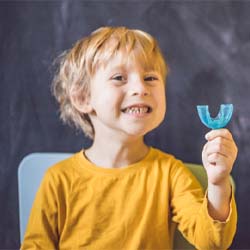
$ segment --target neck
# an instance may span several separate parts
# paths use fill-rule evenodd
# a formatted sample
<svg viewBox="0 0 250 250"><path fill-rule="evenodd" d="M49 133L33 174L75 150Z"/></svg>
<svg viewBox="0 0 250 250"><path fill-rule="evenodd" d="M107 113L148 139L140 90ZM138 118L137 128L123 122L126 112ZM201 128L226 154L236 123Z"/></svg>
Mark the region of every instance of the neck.
<svg viewBox="0 0 250 250"><path fill-rule="evenodd" d="M86 157L93 163L98 166L109 168L117 168L129 165L139 161L145 157L149 150L148 146L144 142L143 137L137 138L132 138L125 140L127 141L111 138L104 138L99 136L95 138L102 138L100 139L95 139L91 147L85 151Z"/></svg>

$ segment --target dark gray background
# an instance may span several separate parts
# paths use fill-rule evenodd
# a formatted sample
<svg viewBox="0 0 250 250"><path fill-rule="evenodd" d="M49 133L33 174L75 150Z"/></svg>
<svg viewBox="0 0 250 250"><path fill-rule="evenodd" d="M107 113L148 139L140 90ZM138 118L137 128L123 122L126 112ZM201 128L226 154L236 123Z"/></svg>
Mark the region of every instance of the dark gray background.
<svg viewBox="0 0 250 250"><path fill-rule="evenodd" d="M17 191L17 172L18 164L25 155L32 152L48 152L53 151L74 152L91 144L82 134L77 134L59 121L56 103L50 95L50 84L53 74L51 66L52 62L59 53L68 48L77 40L100 26L109 25L123 25L133 28L143 29L156 37L169 64L171 71L168 79L167 95L168 109L166 119L160 127L147 136L147 140L150 144L175 155L185 161L201 163L201 154L202 146L205 142L204 135L208 130L199 121L196 110L196 104L210 104L211 114L215 116L221 103L233 103L235 108L232 120L228 127L234 135L239 148L239 154L232 174L236 183L236 198L238 205L239 218L237 234L233 243L233 249L250 249L250 180L250 156L249 152L250 146L249 134L250 128L250 109L249 105L250 85L250 1L134 1L119 1L0 1L0 8L0 122L0 240L0 249L17 249L19 244L18 196Z"/></svg>

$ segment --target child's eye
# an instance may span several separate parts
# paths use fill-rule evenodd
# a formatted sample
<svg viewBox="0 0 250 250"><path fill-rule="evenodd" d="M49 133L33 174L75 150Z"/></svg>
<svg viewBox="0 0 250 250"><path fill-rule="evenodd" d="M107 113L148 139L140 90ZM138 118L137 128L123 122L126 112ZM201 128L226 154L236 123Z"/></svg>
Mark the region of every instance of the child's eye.
<svg viewBox="0 0 250 250"><path fill-rule="evenodd" d="M146 81L154 81L158 80L158 78L154 76L148 76L143 79Z"/></svg>
<svg viewBox="0 0 250 250"><path fill-rule="evenodd" d="M126 80L126 78L122 75L116 75L111 78L111 79L119 83L125 82Z"/></svg>
<svg viewBox="0 0 250 250"><path fill-rule="evenodd" d="M118 76L116 76L112 78L112 79L120 81L123 81L124 79L124 77L120 75Z"/></svg>

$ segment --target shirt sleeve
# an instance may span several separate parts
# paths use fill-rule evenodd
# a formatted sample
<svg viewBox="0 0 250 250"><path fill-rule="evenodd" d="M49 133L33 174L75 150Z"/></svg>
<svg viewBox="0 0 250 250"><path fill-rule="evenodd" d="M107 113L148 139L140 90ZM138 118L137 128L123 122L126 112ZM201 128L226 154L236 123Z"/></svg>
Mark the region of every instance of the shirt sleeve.
<svg viewBox="0 0 250 250"><path fill-rule="evenodd" d="M53 177L50 173L50 171L47 171L44 177L36 195L30 215L25 234L23 242L21 246L21 250L45 249L52 250L57 249L58 241L58 231L57 227L58 223L58 193L56 189L56 182Z"/></svg>
<svg viewBox="0 0 250 250"><path fill-rule="evenodd" d="M171 206L172 220L177 223L178 228L186 239L198 249L214 250L218 249L222 250L227 249L231 244L236 231L237 215L236 205L233 192L232 193L230 204L230 212L226 221L220 222L222 221L213 220L208 213L208 203L206 193L205 194L200 184L190 171L184 166L182 162L178 161L171 173Z"/></svg>

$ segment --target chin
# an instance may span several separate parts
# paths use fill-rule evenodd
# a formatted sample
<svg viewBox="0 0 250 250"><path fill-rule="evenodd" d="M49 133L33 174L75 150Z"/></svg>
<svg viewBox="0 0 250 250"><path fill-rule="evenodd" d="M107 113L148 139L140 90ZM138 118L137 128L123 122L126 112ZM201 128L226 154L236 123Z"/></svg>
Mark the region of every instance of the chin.
<svg viewBox="0 0 250 250"><path fill-rule="evenodd" d="M155 125L155 127L144 129L146 128L141 128L140 130L140 128L128 130L126 132L129 136L138 137L142 137L144 136L151 131L157 127Z"/></svg>

